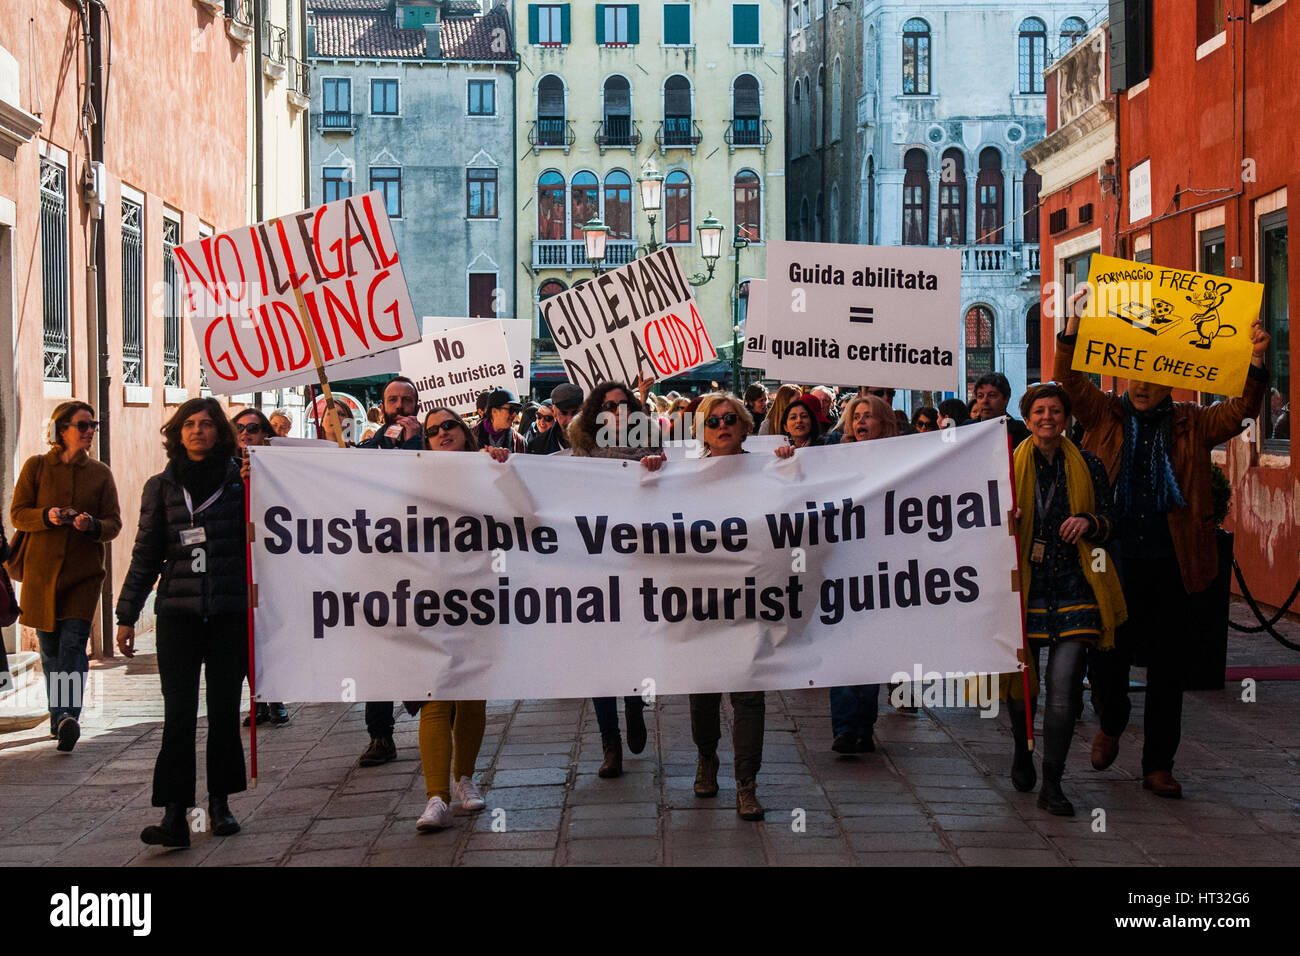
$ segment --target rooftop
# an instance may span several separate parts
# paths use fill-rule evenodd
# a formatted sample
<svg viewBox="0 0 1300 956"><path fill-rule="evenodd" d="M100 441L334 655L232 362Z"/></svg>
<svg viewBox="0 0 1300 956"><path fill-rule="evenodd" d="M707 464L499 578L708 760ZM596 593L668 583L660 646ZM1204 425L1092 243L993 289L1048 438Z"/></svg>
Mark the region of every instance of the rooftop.
<svg viewBox="0 0 1300 956"><path fill-rule="evenodd" d="M309 0L308 24L315 26L315 56L319 58L364 59L426 59L426 33L424 29L398 29L393 0ZM478 15L479 4L470 0L451 3L449 16L441 23L441 60L492 61L510 61L514 59L510 19L505 7L498 6L485 15Z"/></svg>

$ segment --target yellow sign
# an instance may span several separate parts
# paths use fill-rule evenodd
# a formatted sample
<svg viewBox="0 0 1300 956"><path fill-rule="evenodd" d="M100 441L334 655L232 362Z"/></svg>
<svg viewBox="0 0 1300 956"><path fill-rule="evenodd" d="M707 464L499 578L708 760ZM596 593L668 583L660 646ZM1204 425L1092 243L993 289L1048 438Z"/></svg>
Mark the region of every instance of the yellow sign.
<svg viewBox="0 0 1300 956"><path fill-rule="evenodd" d="M1073 369L1235 397L1242 395L1252 351L1250 329L1262 306L1263 285L1093 254L1088 281L1094 290L1080 324Z"/></svg>

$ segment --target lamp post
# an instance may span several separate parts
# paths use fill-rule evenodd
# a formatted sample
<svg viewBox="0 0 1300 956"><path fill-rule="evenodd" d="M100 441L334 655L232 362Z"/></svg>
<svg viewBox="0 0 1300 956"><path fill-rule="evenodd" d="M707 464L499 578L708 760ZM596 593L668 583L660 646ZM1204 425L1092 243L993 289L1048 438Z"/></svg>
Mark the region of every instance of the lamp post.
<svg viewBox="0 0 1300 956"><path fill-rule="evenodd" d="M706 264L707 273L698 273L688 278L688 282L694 287L702 286L713 278L716 262L720 256L721 238L725 227L710 213L697 228L699 235L702 254Z"/></svg>
<svg viewBox="0 0 1300 956"><path fill-rule="evenodd" d="M602 271L601 266L606 257L606 251L608 227L598 217L594 217L583 226L583 234L587 259L593 264L595 274L599 275Z"/></svg>
<svg viewBox="0 0 1300 956"><path fill-rule="evenodd" d="M654 227L656 220L656 216L662 207L662 191L664 176L654 167L652 163L648 163L643 172L641 177L637 180L640 192L643 209L647 216L649 222L650 232L649 240L644 247L647 254L655 252L661 245L654 239Z"/></svg>
<svg viewBox="0 0 1300 956"><path fill-rule="evenodd" d="M732 389L739 395L739 357L738 344L739 322L739 251L749 246L749 240L742 235L739 225L737 224L733 241L733 248L735 252L735 260L732 295L733 299L732 374Z"/></svg>

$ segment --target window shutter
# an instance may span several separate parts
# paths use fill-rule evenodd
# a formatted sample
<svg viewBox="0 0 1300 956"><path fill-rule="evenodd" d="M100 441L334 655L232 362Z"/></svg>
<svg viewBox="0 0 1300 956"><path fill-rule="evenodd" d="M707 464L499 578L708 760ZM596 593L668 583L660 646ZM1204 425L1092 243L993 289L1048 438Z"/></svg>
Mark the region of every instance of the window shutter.
<svg viewBox="0 0 1300 956"><path fill-rule="evenodd" d="M536 4L529 4L528 9L528 40L531 45L536 45L539 41L539 6Z"/></svg>
<svg viewBox="0 0 1300 956"><path fill-rule="evenodd" d="M606 8L606 4L596 4L595 10L596 22L596 41L597 45L603 45L606 41L605 24Z"/></svg>
<svg viewBox="0 0 1300 956"><path fill-rule="evenodd" d="M563 4L561 7L561 43L567 45L571 43L571 29L570 4Z"/></svg>
<svg viewBox="0 0 1300 956"><path fill-rule="evenodd" d="M666 81L664 92L664 105L665 115L672 117L690 116L690 90L688 82L681 76L673 76Z"/></svg>
<svg viewBox="0 0 1300 956"><path fill-rule="evenodd" d="M564 90L561 82L556 76L548 76L539 84L538 95L538 112L540 116L564 116Z"/></svg>
<svg viewBox="0 0 1300 956"><path fill-rule="evenodd" d="M736 79L734 91L734 117L757 117L761 115L760 108L758 83L751 77L743 76Z"/></svg>
<svg viewBox="0 0 1300 956"><path fill-rule="evenodd" d="M734 4L733 9L733 43L738 45L755 44L759 43L759 7L754 4Z"/></svg>
<svg viewBox="0 0 1300 956"><path fill-rule="evenodd" d="M664 44L688 44L690 40L690 6L686 4L674 4L663 7L664 19Z"/></svg>
<svg viewBox="0 0 1300 956"><path fill-rule="evenodd" d="M639 6L635 4L628 6L628 44L639 44Z"/></svg>

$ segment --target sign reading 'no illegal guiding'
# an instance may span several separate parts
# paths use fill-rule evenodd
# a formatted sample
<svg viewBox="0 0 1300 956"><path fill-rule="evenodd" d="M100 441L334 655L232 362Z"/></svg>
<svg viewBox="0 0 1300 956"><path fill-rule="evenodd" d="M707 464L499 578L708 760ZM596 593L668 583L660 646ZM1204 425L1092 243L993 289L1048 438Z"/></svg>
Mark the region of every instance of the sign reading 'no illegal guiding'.
<svg viewBox="0 0 1300 956"><path fill-rule="evenodd" d="M1235 397L1242 395L1253 350L1250 329L1262 306L1263 284L1095 255L1091 258L1089 279L1093 292L1081 319L1073 369Z"/></svg>
<svg viewBox="0 0 1300 956"><path fill-rule="evenodd" d="M871 385L952 391L959 388L960 253L954 250L774 241L767 244L766 353L764 367L768 376L786 381L814 381L838 385Z"/></svg>
<svg viewBox="0 0 1300 956"><path fill-rule="evenodd" d="M716 353L695 302L693 291L670 246L545 300L540 310L550 330L569 380L587 391L605 380L635 383L640 375L662 380L716 359Z"/></svg>
<svg viewBox="0 0 1300 956"><path fill-rule="evenodd" d="M185 285L185 305L212 392L234 394L312 381L316 376L306 328L310 321L325 369L416 342L421 338L381 193L377 191L321 205L312 209L180 245L175 251Z"/></svg>

